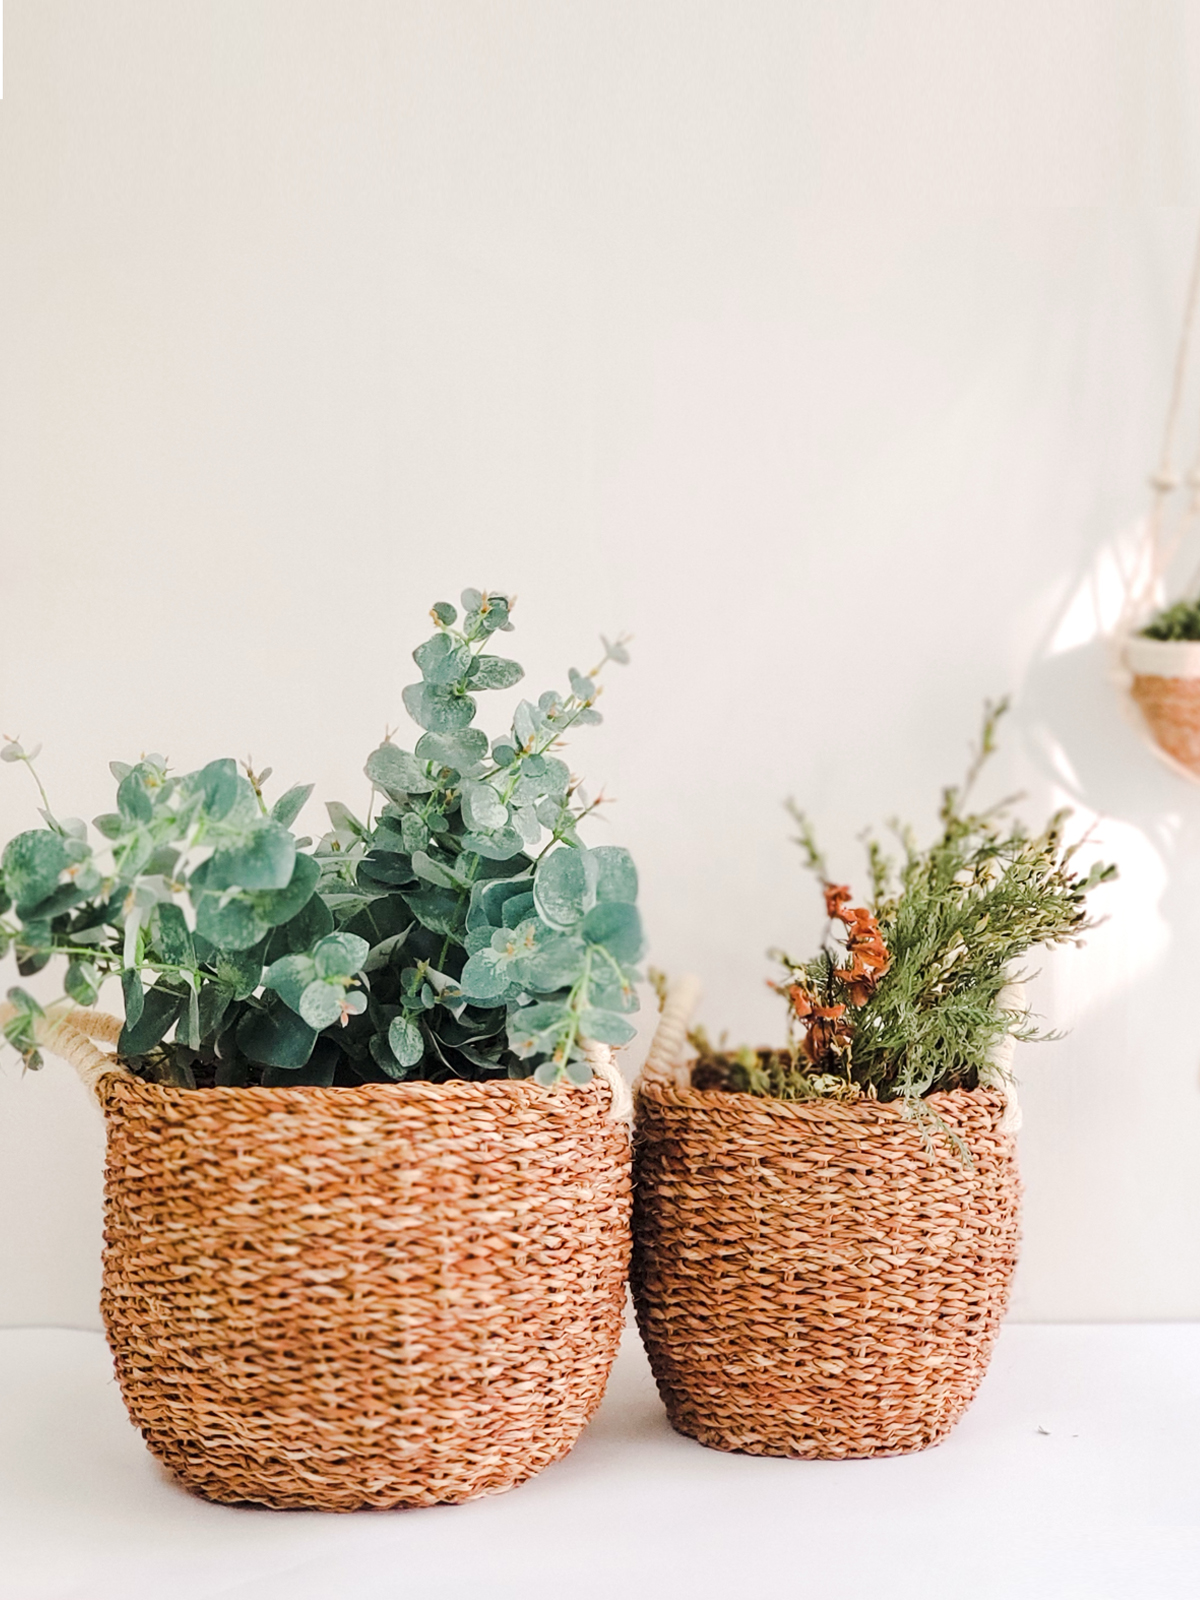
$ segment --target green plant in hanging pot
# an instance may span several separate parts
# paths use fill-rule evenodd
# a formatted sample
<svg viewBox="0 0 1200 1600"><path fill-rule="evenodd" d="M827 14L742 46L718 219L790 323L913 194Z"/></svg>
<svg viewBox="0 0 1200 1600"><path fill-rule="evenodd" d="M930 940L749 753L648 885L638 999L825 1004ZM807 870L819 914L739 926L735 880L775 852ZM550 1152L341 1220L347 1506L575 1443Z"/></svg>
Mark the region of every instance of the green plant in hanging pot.
<svg viewBox="0 0 1200 1600"><path fill-rule="evenodd" d="M599 1400L619 1336L628 1248L629 1155L620 1084L609 1049L630 1039L642 942L635 865L623 848L585 845L578 828L594 810L558 751L568 731L598 721L599 671L628 657L618 641L591 674L570 673L570 689L519 702L509 727L492 740L474 725L480 692L516 686L523 670L491 647L512 625L506 596L467 589L461 607L434 606L435 634L413 653L422 676L403 696L420 733L410 751L387 740L366 761L372 800L361 818L340 802L327 806L332 827L316 844L294 831L311 789L297 786L269 805L263 774L222 759L179 777L158 756L115 767L117 807L89 828L43 807L44 827L17 835L0 856L0 939L26 977L65 957L64 1000L43 1006L21 986L9 990L4 1035L34 1068L47 1048L71 1060L99 1095L108 1129L104 1316L126 1404L154 1451L190 1486L214 1499L332 1508L455 1501L517 1483L568 1449ZM92 1011L102 982L120 977L124 1020ZM528 1363L543 1373L538 1406L528 1405ZM32 765L32 755L10 740L3 757Z"/></svg>
<svg viewBox="0 0 1200 1600"><path fill-rule="evenodd" d="M673 1425L722 1450L809 1457L890 1454L920 1449L943 1438L976 1393L1005 1307L1018 1245L1018 1195L1010 1053L1015 1040L1040 1038L1018 983L1024 959L1037 948L1081 939L1088 927L1087 897L1116 870L1103 864L1079 872L1060 812L1040 832L1029 832L1003 807L969 810L969 791L993 744L1000 707L990 711L967 785L944 792L938 837L926 848L902 828L898 864L874 840L867 848L873 892L857 907L847 887L832 881L807 821L797 813L805 862L821 880L830 931L810 961L781 955L776 987L788 1008L788 1040L784 1048L725 1051L696 1030L690 1036L698 1056L685 1082L678 1081L689 989L669 997L638 1095L633 1284L639 1323Z"/></svg>

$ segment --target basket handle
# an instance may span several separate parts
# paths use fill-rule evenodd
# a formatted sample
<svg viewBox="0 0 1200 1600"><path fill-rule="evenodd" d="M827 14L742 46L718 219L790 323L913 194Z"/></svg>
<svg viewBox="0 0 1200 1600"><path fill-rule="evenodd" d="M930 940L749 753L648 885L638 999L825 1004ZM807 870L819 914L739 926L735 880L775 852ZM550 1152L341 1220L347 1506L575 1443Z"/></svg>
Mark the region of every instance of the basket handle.
<svg viewBox="0 0 1200 1600"><path fill-rule="evenodd" d="M698 978L690 974L685 974L673 982L669 987L658 1025L641 1073L641 1082L648 1085L668 1085L683 1086L683 1059L687 1030L700 996L701 986Z"/></svg>
<svg viewBox="0 0 1200 1600"><path fill-rule="evenodd" d="M72 1066L91 1095L97 1097L100 1078L110 1074L132 1076L116 1056L96 1048L95 1039L115 1045L123 1027L119 1020L105 1013L79 1009L58 1013L52 1007L44 1016L34 1019L34 1038L38 1044ZM17 1012L11 1004L0 1005L0 1027L8 1022Z"/></svg>

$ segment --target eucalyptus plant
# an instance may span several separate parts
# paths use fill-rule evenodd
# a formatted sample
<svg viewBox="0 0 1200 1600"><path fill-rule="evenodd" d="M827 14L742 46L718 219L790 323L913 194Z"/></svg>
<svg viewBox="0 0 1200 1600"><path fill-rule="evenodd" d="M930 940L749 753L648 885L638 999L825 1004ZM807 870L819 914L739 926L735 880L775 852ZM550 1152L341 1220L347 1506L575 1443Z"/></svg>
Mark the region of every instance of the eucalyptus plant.
<svg viewBox="0 0 1200 1600"><path fill-rule="evenodd" d="M339 802L327 805L331 828L316 844L292 831L312 786L295 786L268 806L262 774L224 758L179 777L156 755L113 765L117 808L87 824L55 816L42 789L44 826L11 839L0 858L0 955L14 948L20 974L30 975L63 956L66 1001L91 1006L105 977L120 976L126 1013L117 1052L140 1076L185 1087L312 1085L533 1076L543 1085L590 1079L584 1040L620 1045L631 1039L643 942L634 863L626 849L584 844L578 825L595 810L557 750L569 729L600 722L598 675L608 663L629 660L624 641L607 642L593 671L569 673L569 690L519 701L509 727L492 740L475 724L478 693L515 687L524 670L490 648L497 633L512 631L510 598L468 588L458 609L442 601L433 607L434 634L413 652L422 679L403 691L404 706L422 731L410 751L386 739L365 762L372 800L363 819ZM13 988L6 1037L36 1067L40 1004L22 988ZM0 758L32 766L35 754L9 740Z"/></svg>

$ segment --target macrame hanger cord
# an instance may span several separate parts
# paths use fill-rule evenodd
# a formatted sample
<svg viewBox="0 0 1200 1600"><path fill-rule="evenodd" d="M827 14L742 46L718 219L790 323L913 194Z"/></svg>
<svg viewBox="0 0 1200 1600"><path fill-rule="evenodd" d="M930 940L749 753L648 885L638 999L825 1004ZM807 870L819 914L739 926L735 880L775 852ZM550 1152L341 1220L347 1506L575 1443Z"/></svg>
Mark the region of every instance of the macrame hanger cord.
<svg viewBox="0 0 1200 1600"><path fill-rule="evenodd" d="M1175 465L1175 447L1186 388L1192 340L1200 304L1200 236L1198 232L1194 253L1164 426L1158 465L1150 477L1151 497L1142 545L1143 556L1127 594L1119 634L1126 634L1145 612L1155 606L1160 584L1184 538L1200 515L1200 438L1186 480L1191 493L1187 507L1169 542L1163 537L1167 502L1183 481Z"/></svg>

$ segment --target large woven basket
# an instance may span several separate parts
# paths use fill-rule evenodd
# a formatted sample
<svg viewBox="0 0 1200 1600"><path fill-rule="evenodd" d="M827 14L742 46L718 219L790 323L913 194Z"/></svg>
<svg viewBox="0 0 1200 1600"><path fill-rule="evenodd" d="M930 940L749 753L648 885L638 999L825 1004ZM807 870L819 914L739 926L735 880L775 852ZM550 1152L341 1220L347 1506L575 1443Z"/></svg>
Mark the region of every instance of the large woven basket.
<svg viewBox="0 0 1200 1600"><path fill-rule="evenodd" d="M107 1122L106 1213L102 1311L125 1404L152 1452L188 1487L213 1500L336 1510L457 1502L517 1485L569 1450L601 1399L621 1331L629 1245L630 1172L628 1128L612 1115L617 1089L608 1081L550 1092L530 1082L387 1085L340 1088L178 1090L138 1081L104 1056L91 1074Z"/></svg>
<svg viewBox="0 0 1200 1600"><path fill-rule="evenodd" d="M818 1458L887 1455L919 1450L943 1440L970 1402L984 1374L1005 1308L1017 1252L1019 1186L1012 1135L1001 1130L1007 1103L999 1093L961 1091L930 1096L926 1104L961 1141L970 1157L965 1162L937 1126L922 1126L895 1104L778 1101L716 1090L698 1091L651 1075L637 1094L633 1290L639 1325L673 1427L715 1448L754 1454Z"/></svg>

